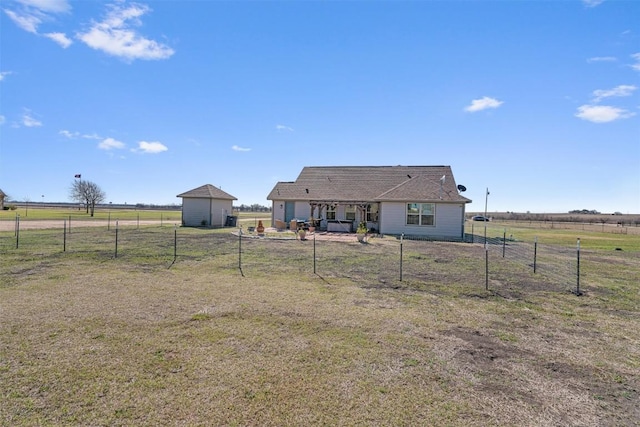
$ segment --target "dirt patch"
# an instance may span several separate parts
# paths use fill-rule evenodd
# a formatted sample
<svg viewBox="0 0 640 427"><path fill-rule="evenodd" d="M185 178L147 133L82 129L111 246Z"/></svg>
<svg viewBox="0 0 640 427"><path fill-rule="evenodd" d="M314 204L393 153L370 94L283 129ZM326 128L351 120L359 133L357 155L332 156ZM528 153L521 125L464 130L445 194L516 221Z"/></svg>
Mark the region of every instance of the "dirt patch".
<svg viewBox="0 0 640 427"><path fill-rule="evenodd" d="M466 376L475 389L491 402L502 402L501 404L527 407L542 414L546 413L555 421L561 420L564 425L635 426L640 416L638 381L635 377L625 378L618 376L614 378L603 377L602 371L586 364L581 360L572 360L570 356L565 359L555 360L547 354L547 349L551 354L559 348L547 348L528 349L517 343L515 336L496 337L477 330L460 327L455 327L443 332L448 347L447 351L454 371ZM562 347L562 342L550 343L554 347Z"/></svg>

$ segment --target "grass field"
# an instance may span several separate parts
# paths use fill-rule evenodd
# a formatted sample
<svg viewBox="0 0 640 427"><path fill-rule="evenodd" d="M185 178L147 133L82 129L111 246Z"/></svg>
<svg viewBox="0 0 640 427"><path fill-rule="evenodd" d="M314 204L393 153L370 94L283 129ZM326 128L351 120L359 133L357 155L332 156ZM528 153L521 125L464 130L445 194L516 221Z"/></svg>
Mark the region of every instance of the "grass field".
<svg viewBox="0 0 640 427"><path fill-rule="evenodd" d="M133 209L118 209L96 208L93 218L84 209L70 208L60 208L56 209L39 207L36 205L26 208L22 206L15 210L0 210L0 221L5 220L14 220L17 214L21 221L44 220L63 220L71 218L72 222L87 220L106 220L111 219L115 221L116 219L129 220L152 220L180 221L181 217L181 210L155 210Z"/></svg>
<svg viewBox="0 0 640 427"><path fill-rule="evenodd" d="M393 425L640 426L640 244L638 237L598 234L583 236L584 295L580 297L508 260L498 260L489 291L484 291L482 244L404 241L404 280L397 278L398 239L375 238L365 245L354 242L318 242L315 255L317 274L313 274L313 241L249 239L240 240L228 230L177 229L156 226L121 230L120 253L114 257L114 231L76 228L69 238L67 252L62 252L59 229L24 232L19 249L15 249L13 232L0 232L0 424L8 426L56 425ZM537 230L535 236L549 244L576 243L566 230ZM174 231L177 236L177 260L173 259ZM500 225L492 225L491 233L502 235ZM508 231L521 237L519 228Z"/></svg>

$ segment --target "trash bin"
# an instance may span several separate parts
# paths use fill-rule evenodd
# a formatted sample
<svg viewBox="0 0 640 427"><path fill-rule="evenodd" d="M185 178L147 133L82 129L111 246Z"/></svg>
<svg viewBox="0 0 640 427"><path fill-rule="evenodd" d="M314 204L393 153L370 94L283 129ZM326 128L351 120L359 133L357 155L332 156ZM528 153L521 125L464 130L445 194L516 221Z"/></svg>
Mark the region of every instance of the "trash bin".
<svg viewBox="0 0 640 427"><path fill-rule="evenodd" d="M235 227L236 227L237 221L238 216L227 216L226 221L226 226Z"/></svg>

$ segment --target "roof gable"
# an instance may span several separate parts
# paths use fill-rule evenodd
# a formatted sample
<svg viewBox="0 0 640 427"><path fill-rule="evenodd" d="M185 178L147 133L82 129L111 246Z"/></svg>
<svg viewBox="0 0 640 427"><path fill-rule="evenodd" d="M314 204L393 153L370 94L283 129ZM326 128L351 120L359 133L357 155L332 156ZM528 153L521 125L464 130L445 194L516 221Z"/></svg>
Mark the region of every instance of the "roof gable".
<svg viewBox="0 0 640 427"><path fill-rule="evenodd" d="M210 184L206 184L196 188L180 194L175 197L190 198L199 198L214 199L233 200L237 200L237 198Z"/></svg>
<svg viewBox="0 0 640 427"><path fill-rule="evenodd" d="M304 167L295 182L278 182L267 198L271 200L307 200L344 202L392 201L443 201L469 203L469 199L459 195L450 166L338 166L334 167ZM441 186L441 180L444 175L444 179Z"/></svg>

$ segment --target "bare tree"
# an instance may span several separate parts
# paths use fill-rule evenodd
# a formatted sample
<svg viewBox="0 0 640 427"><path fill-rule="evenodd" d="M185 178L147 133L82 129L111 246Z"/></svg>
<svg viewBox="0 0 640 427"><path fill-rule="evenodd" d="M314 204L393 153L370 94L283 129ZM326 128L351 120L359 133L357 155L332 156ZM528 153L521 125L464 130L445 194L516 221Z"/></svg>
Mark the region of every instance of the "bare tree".
<svg viewBox="0 0 640 427"><path fill-rule="evenodd" d="M85 205L87 214L88 212L93 218L95 209L95 205L101 203L106 199L106 195L102 189L96 184L90 181L83 181L79 180L73 182L70 189L70 198Z"/></svg>

